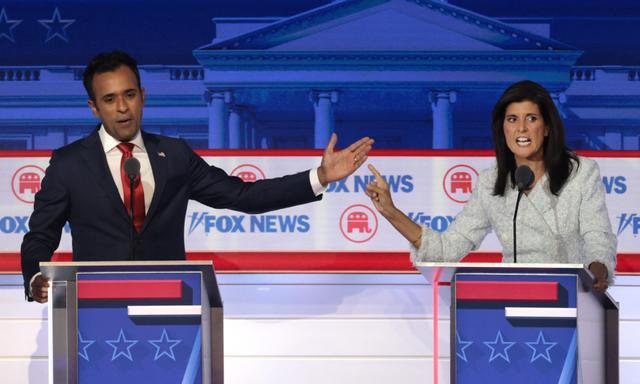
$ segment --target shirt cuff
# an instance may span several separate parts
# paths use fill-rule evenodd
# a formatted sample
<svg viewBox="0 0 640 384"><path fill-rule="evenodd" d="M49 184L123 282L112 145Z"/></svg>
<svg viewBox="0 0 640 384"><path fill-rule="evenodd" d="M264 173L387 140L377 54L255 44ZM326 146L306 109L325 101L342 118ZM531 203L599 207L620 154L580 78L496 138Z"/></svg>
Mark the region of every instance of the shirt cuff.
<svg viewBox="0 0 640 384"><path fill-rule="evenodd" d="M321 184L319 180L318 173L319 168L316 168L315 171L313 170L310 171L309 174L310 183L315 196L317 196L325 192L327 188Z"/></svg>
<svg viewBox="0 0 640 384"><path fill-rule="evenodd" d="M32 291L32 284L36 277L37 277L43 274L40 272L38 272L30 279L28 287L28 294L30 298L33 298Z"/></svg>

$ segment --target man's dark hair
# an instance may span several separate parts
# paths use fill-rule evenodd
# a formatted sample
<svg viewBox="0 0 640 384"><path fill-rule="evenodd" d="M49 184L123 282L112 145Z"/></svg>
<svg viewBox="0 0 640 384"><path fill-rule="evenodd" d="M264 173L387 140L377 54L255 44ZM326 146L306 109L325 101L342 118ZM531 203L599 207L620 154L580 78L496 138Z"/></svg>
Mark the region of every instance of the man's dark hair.
<svg viewBox="0 0 640 384"><path fill-rule="evenodd" d="M508 147L506 143L503 127L506 110L511 103L530 101L538 106L544 122L549 131L543 142L543 160L545 169L549 176L549 186L552 193L557 195L569 177L573 169L572 160L579 164L578 157L566 147L564 127L561 117L551 97L546 89L533 81L525 80L516 83L507 88L494 107L492 115L492 131L497 163L498 173L494 187L493 196L504 196L508 177L511 181L511 187L515 186L515 174L516 164L514 155Z"/></svg>
<svg viewBox="0 0 640 384"><path fill-rule="evenodd" d="M136 60L125 52L116 50L116 51L100 53L93 58L84 70L83 77L83 85L89 97L94 103L96 102L95 95L92 88L92 82L95 75L107 72L113 72L121 66L127 66L135 74L139 90L141 87L141 82Z"/></svg>

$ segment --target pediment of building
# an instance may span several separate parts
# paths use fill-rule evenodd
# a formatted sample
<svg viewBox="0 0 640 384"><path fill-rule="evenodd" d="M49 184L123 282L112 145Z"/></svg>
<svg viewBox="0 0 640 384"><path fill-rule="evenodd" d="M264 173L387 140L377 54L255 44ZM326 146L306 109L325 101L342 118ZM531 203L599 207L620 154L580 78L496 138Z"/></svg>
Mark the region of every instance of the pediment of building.
<svg viewBox="0 0 640 384"><path fill-rule="evenodd" d="M198 51L235 51L258 50L281 52L388 52L392 51L415 52L448 52L545 51L575 51L575 48L562 43L449 4L431 0L349 0L336 2L276 22L248 33L202 47Z"/></svg>

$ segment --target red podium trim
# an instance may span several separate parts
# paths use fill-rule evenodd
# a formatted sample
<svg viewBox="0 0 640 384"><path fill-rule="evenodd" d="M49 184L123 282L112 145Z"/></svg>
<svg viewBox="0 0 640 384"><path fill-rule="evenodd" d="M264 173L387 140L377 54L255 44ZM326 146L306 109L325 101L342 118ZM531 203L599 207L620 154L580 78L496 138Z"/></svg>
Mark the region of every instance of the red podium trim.
<svg viewBox="0 0 640 384"><path fill-rule="evenodd" d="M93 280L91 281L78 281L77 286L77 296L78 300L117 300L140 299L182 299L182 280Z"/></svg>
<svg viewBox="0 0 640 384"><path fill-rule="evenodd" d="M558 288L559 284L556 282L515 282L493 281L456 281L456 299L470 301L558 301Z"/></svg>

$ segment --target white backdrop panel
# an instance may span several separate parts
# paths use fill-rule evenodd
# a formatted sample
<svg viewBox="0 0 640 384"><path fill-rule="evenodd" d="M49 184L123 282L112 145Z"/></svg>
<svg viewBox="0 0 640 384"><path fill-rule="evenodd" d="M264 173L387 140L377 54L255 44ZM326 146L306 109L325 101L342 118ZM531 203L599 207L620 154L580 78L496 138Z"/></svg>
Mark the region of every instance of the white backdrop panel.
<svg viewBox="0 0 640 384"><path fill-rule="evenodd" d="M275 212L258 215L247 215L226 210L215 210L195 202L189 203L184 234L187 251L404 251L408 249L407 242L376 212L363 192L366 184L372 177L365 166L353 175L338 183L331 183L322 201ZM439 231L445 230L455 215L461 210L477 180L477 173L495 163L492 156L380 156L371 156L369 163L375 164L390 184L397 204L413 219ZM0 252L18 252L32 209L33 199L48 163L47 157L5 157L0 169ZM635 198L640 187L640 158L617 158L597 157L614 232L619 236L618 252L637 253L639 249L640 215ZM206 161L223 169L229 173L253 180L290 174L317 167L320 156L248 156L204 156ZM501 246L492 233L483 243L479 251L501 251ZM65 228L59 250L71 251L70 233Z"/></svg>

